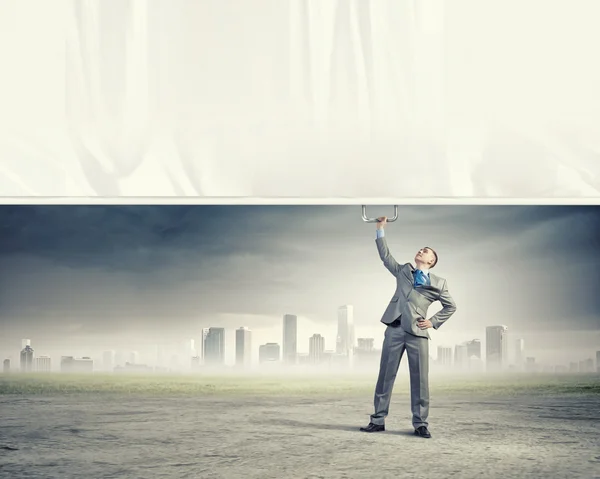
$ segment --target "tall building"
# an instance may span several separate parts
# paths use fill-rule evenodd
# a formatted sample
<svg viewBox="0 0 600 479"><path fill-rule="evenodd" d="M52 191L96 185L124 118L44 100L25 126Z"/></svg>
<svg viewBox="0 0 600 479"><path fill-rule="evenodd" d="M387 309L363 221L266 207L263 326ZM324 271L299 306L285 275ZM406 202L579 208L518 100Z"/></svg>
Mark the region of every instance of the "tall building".
<svg viewBox="0 0 600 479"><path fill-rule="evenodd" d="M37 372L51 372L51 358L47 356L39 356L34 359L34 370Z"/></svg>
<svg viewBox="0 0 600 479"><path fill-rule="evenodd" d="M338 328L336 344L336 350L337 354L348 355L352 353L355 345L355 336L353 306L351 305L345 305L338 308Z"/></svg>
<svg viewBox="0 0 600 479"><path fill-rule="evenodd" d="M524 339L517 339L515 343L515 364L518 366L522 365L524 360Z"/></svg>
<svg viewBox="0 0 600 479"><path fill-rule="evenodd" d="M358 338L357 343L357 349L358 349L364 352L369 352L373 351L374 347L374 338Z"/></svg>
<svg viewBox="0 0 600 479"><path fill-rule="evenodd" d="M241 327L236 330L236 359L235 363L239 366L247 366L251 365L251 331L245 327Z"/></svg>
<svg viewBox="0 0 600 479"><path fill-rule="evenodd" d="M438 364L442 365L443 366L450 366L452 361L452 348L450 347L438 346Z"/></svg>
<svg viewBox="0 0 600 479"><path fill-rule="evenodd" d="M28 343L20 353L20 360L21 372L31 372L33 365L33 359L34 351Z"/></svg>
<svg viewBox="0 0 600 479"><path fill-rule="evenodd" d="M481 341L478 339L475 339L468 341L465 343L467 347L467 354L469 358L476 357L474 358L481 359Z"/></svg>
<svg viewBox="0 0 600 479"><path fill-rule="evenodd" d="M90 357L77 358L70 356L62 356L60 366L61 372L68 373L91 373L93 370L93 361Z"/></svg>
<svg viewBox="0 0 600 479"><path fill-rule="evenodd" d="M599 375L600 373L600 351L596 351L596 371Z"/></svg>
<svg viewBox="0 0 600 479"><path fill-rule="evenodd" d="M380 361L380 352L374 348L374 338L357 338L357 346L354 351L354 366L370 369L375 367Z"/></svg>
<svg viewBox="0 0 600 479"><path fill-rule="evenodd" d="M205 363L211 365L223 365L225 361L225 328L218 328L210 327L204 343L205 349Z"/></svg>
<svg viewBox="0 0 600 479"><path fill-rule="evenodd" d="M202 336L201 343L200 347L201 351L198 351L198 355L203 363L205 360L205 347L206 339L209 333L209 328L202 328Z"/></svg>
<svg viewBox="0 0 600 479"><path fill-rule="evenodd" d="M138 364L140 363L139 356L139 352L137 351L131 351L130 356L129 363L132 364Z"/></svg>
<svg viewBox="0 0 600 479"><path fill-rule="evenodd" d="M61 372L65 373L70 372L68 373L73 372L75 359L73 356L61 356L60 369Z"/></svg>
<svg viewBox="0 0 600 479"><path fill-rule="evenodd" d="M5 359L3 362L3 370L4 374L6 374L10 373L10 359Z"/></svg>
<svg viewBox="0 0 600 479"><path fill-rule="evenodd" d="M490 326L486 328L486 365L488 370L493 371L501 370L506 366L507 362L508 343L507 342L507 327L504 325L497 325L495 326Z"/></svg>
<svg viewBox="0 0 600 479"><path fill-rule="evenodd" d="M29 339L22 339L21 342L21 349L25 349L27 346L31 346L31 340Z"/></svg>
<svg viewBox="0 0 600 479"><path fill-rule="evenodd" d="M474 355L469 357L468 362L468 368L470 372L478 373L482 371L483 371L483 363L482 359Z"/></svg>
<svg viewBox="0 0 600 479"><path fill-rule="evenodd" d="M280 345L276 343L267 343L260 346L259 349L259 363L268 362L272 362L279 361L281 352L280 349Z"/></svg>
<svg viewBox="0 0 600 479"><path fill-rule="evenodd" d="M286 314L283 318L283 363L295 364L297 360L297 315Z"/></svg>
<svg viewBox="0 0 600 479"><path fill-rule="evenodd" d="M121 350L117 350L115 354L115 366L121 366L125 364L126 362L130 362L126 359L126 355L125 352Z"/></svg>
<svg viewBox="0 0 600 479"><path fill-rule="evenodd" d="M469 364L468 347L466 343L455 345L454 364L457 369L466 369Z"/></svg>
<svg viewBox="0 0 600 479"><path fill-rule="evenodd" d="M102 357L102 361L103 369L106 371L113 371L115 367L115 351L113 350L108 350L103 352Z"/></svg>
<svg viewBox="0 0 600 479"><path fill-rule="evenodd" d="M322 362L324 354L325 349L325 340L323 336L319 334L314 334L309 340L309 354L310 362L314 363L318 363Z"/></svg>

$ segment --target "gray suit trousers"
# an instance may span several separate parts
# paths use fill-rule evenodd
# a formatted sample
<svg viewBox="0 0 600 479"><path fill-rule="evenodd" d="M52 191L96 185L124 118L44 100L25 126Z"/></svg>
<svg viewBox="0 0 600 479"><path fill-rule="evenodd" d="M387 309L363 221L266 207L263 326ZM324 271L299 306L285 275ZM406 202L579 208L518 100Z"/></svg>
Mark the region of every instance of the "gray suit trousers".
<svg viewBox="0 0 600 479"><path fill-rule="evenodd" d="M412 422L414 427L428 426L427 418L429 413L429 390L428 383L429 361L429 338L419 337L406 332L401 326L393 327L387 326L382 349L379 375L375 390L374 403L375 412L371 417L371 422L382 426L389 411L392 391L402 356L406 349L409 363L411 398Z"/></svg>

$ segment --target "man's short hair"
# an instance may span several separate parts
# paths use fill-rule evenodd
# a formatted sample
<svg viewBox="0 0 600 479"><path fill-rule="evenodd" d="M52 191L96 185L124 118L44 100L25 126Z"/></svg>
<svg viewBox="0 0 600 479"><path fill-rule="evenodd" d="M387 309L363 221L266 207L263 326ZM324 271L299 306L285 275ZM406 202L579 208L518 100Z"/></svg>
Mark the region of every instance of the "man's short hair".
<svg viewBox="0 0 600 479"><path fill-rule="evenodd" d="M427 247L433 254L435 258L434 263L429 267L432 268L437 264L438 260L438 256L436 252L433 248L429 247Z"/></svg>

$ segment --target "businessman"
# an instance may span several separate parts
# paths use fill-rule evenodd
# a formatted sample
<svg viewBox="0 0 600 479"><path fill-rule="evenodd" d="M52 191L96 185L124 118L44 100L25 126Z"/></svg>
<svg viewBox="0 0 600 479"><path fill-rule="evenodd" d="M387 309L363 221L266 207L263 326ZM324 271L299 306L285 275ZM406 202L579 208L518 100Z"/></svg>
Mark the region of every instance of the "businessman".
<svg viewBox="0 0 600 479"><path fill-rule="evenodd" d="M401 265L391 256L383 231L387 221L387 217L379 217L377 223L377 232L376 243L380 257L384 265L396 278L396 290L381 320L386 326L380 364L380 369L374 396L374 413L371 417L369 425L359 429L365 432L377 432L385 430L385 419L388 414L392 390L402 356L406 349L409 365L411 396L412 422L417 436L430 438L427 419L429 411L428 371L429 365L429 328L437 329L452 316L456 310L456 306L448 290L446 280L429 272L438 262L437 252L427 246L419 250L414 259L416 267L409 263ZM430 319L426 319L428 306L435 301L439 301L444 307Z"/></svg>

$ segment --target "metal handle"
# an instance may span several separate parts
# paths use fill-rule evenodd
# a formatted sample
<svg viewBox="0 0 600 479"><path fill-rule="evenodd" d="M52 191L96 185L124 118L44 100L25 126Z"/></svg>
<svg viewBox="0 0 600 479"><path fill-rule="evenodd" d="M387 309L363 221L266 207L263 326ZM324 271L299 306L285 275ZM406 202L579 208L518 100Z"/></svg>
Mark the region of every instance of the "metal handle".
<svg viewBox="0 0 600 479"><path fill-rule="evenodd" d="M367 217L366 212L367 205L362 205L362 218L364 222L370 223L374 223L378 221L377 218L371 218ZM398 218L398 205L394 205L394 216L390 218L387 219L387 222L393 222L397 220Z"/></svg>

